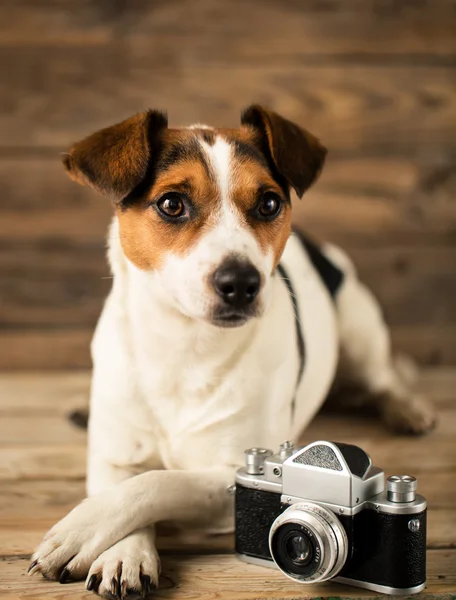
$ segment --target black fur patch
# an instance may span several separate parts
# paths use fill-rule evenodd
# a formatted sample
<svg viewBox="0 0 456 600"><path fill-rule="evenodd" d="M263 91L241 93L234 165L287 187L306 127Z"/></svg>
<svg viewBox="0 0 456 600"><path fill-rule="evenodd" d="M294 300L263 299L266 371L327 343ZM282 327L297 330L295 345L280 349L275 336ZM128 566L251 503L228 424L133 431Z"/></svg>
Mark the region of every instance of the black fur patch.
<svg viewBox="0 0 456 600"><path fill-rule="evenodd" d="M69 413L68 416L69 421L79 428L83 429L87 429L88 424L89 414L88 409L81 409L79 410L74 410Z"/></svg>
<svg viewBox="0 0 456 600"><path fill-rule="evenodd" d="M301 242L325 286L334 300L344 280L344 273L325 256L318 245L307 236L297 229L293 229L295 234Z"/></svg>
<svg viewBox="0 0 456 600"><path fill-rule="evenodd" d="M213 146L215 142L216 136L216 135L214 131L210 129L199 129L201 130L197 130L201 137L205 142L211 146Z"/></svg>

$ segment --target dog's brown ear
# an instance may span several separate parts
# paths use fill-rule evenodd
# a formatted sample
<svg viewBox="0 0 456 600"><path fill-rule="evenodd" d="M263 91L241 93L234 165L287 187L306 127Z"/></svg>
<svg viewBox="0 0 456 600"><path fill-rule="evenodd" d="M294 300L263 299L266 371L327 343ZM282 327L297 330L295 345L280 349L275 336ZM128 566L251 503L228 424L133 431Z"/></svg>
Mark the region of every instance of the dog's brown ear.
<svg viewBox="0 0 456 600"><path fill-rule="evenodd" d="M241 123L257 129L265 139L269 153L278 171L295 191L300 199L304 193L312 184L318 176L322 169L327 151L317 138L302 128L274 112L257 105L252 105L243 112L241 119Z"/></svg>
<svg viewBox="0 0 456 600"><path fill-rule="evenodd" d="M122 122L99 131L77 143L64 155L63 162L65 168L72 179L84 185L88 185L103 194L110 196L114 202L119 202L129 194L145 177L155 143L161 131L167 127L167 118L163 113L156 111L149 111L136 115Z"/></svg>

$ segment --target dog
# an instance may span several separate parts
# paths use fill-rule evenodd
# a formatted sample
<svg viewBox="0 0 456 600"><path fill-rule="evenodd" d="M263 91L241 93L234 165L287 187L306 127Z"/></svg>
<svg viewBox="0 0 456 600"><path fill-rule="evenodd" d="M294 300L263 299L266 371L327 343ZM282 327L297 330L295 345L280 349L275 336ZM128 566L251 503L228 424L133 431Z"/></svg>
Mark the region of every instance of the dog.
<svg viewBox="0 0 456 600"><path fill-rule="evenodd" d="M240 129L217 129L203 125L177 129L169 128L165 114L151 110L100 131L73 146L62 162L71 178L110 198L116 211L109 233L109 260L114 280L92 342L93 372L90 408L87 489L88 497L50 530L35 552L29 571L63 583L86 578L86 588L106 597L126 598L148 593L158 585L160 563L155 544L155 525L163 520L195 525L214 533L233 531L233 472L243 461L244 449L256 445L273 449L285 440L296 440L340 380L358 391L358 402L374 409L394 431L423 433L433 428L437 417L431 403L412 392L407 378L391 354L389 334L374 296L359 280L352 262L342 250L330 245L321 246L291 231L292 193L300 199L321 172L327 151L314 135L266 108L254 104L242 113Z"/></svg>

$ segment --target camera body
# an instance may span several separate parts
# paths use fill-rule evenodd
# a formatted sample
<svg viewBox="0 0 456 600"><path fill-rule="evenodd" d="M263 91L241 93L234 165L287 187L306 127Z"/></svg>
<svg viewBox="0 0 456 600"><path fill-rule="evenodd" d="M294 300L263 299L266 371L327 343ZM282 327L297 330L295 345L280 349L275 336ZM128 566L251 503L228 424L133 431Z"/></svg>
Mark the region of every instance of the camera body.
<svg viewBox="0 0 456 600"><path fill-rule="evenodd" d="M236 473L235 510L235 544L238 557L247 562L280 569L289 577L303 583L312 583L329 579L383 593L394 595L418 593L424 589L426 578L426 499L416 494L416 478L404 475L388 477L386 485L383 470L373 466L369 455L357 446L323 441L318 441L298 450L289 441L282 444L277 455L266 449L256 448L246 450L246 465Z"/></svg>

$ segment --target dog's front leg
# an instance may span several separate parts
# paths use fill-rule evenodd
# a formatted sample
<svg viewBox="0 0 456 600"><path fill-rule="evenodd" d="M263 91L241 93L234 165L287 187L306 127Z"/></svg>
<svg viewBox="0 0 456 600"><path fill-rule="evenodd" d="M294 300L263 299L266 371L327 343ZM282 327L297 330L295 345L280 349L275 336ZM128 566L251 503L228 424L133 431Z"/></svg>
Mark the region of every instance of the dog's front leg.
<svg viewBox="0 0 456 600"><path fill-rule="evenodd" d="M106 550L93 562L79 563L79 571L67 567L59 574L71 580L86 579L86 585L87 589L107 598L117 597L123 599L146 596L149 591L158 587L160 568L160 560L156 549L155 538L155 526L152 525L131 533ZM92 496L101 493L108 488L134 476L130 469L113 465L95 453L92 453L89 460L87 487L88 494Z"/></svg>
<svg viewBox="0 0 456 600"><path fill-rule="evenodd" d="M226 466L217 468L188 471L181 470L151 471L138 475L85 500L52 528L34 553L32 571L38 571L53 579L65 568L70 580L72 571L77 572L81 564L92 563L109 548L120 559L123 544L126 550L131 542L133 548L153 546L153 539L147 540L144 528L161 521L174 521L217 525L232 520L232 501L227 489L234 480L234 467ZM88 581L90 588L96 585L91 575L99 575L99 571L92 569ZM125 539L134 532L138 532L135 539ZM121 547L116 548L118 541Z"/></svg>

